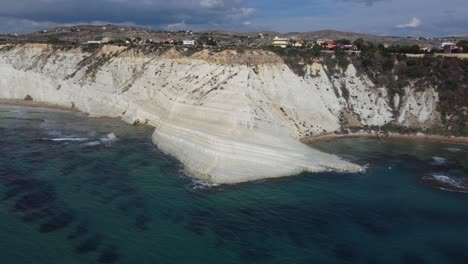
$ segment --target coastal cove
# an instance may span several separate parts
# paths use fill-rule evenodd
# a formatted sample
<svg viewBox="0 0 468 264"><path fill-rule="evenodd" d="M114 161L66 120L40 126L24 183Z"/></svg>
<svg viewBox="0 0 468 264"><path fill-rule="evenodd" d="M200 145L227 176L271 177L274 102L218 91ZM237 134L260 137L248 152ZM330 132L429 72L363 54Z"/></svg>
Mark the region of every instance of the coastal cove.
<svg viewBox="0 0 468 264"><path fill-rule="evenodd" d="M444 135L433 135L420 133L412 134L401 134L389 132L384 132L372 133L360 133L338 134L329 134L303 138L300 141L305 144L323 141L333 141L343 139L369 138L378 139L379 141L386 140L400 140L407 141L405 140L414 141L412 140L440 143L448 143L468 145L468 137L442 136Z"/></svg>
<svg viewBox="0 0 468 264"><path fill-rule="evenodd" d="M102 45L93 49L33 43L0 45L0 98L8 100L26 100L79 110L93 117L119 118L130 124L146 124L155 128L152 139L159 149L182 162L187 174L204 181L220 184L233 184L295 175L305 172L318 172L331 171L350 173L361 171L363 167L341 158L302 144L299 139L346 130L351 127L380 127L386 125L423 131L441 130L450 135L466 136L466 113L462 91L465 84L461 70L468 66L465 60L435 57L411 58L390 55L384 58L375 57L371 68L366 66L366 58L351 54L341 56L324 53L316 56L306 51L257 49L245 50L221 49L197 49L192 53L182 48L153 45L134 46ZM382 66L406 69L392 75ZM439 73L434 79L428 74L435 71Z"/></svg>
<svg viewBox="0 0 468 264"><path fill-rule="evenodd" d="M4 263L138 263L297 263L348 263L352 262L403 263L462 263L466 259L468 196L461 188L468 183L467 145L413 141L378 140L370 138L358 138L315 142L310 145L319 150L336 154L354 163L368 165L366 174L325 172L301 174L295 177L259 181L237 185L207 185L195 179L184 176L182 164L159 151L151 142L152 127L134 126L115 119L89 117L81 113L62 110L1 105L0 110L0 163L0 230L3 236L0 246ZM115 133L117 141L104 140L109 133Z"/></svg>

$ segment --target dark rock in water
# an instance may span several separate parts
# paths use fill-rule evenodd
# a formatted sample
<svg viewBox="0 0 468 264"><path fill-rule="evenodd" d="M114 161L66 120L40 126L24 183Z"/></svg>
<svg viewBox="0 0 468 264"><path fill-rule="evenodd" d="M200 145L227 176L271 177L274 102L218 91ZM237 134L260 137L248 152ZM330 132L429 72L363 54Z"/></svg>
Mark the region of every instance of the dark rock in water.
<svg viewBox="0 0 468 264"><path fill-rule="evenodd" d="M348 245L344 244L339 244L338 246L337 244L334 250L335 255L338 259L352 263L355 263L356 261L357 255L353 249Z"/></svg>
<svg viewBox="0 0 468 264"><path fill-rule="evenodd" d="M405 264L423 264L427 262L422 257L408 253L406 253L402 258L402 263Z"/></svg>
<svg viewBox="0 0 468 264"><path fill-rule="evenodd" d="M95 251L97 250L103 239L102 235L98 234L95 234L84 241L76 248L76 252L80 254L84 254Z"/></svg>
<svg viewBox="0 0 468 264"><path fill-rule="evenodd" d="M152 220L146 215L140 215L136 217L135 224L136 227L141 230L148 230L148 223Z"/></svg>
<svg viewBox="0 0 468 264"><path fill-rule="evenodd" d="M178 172L180 169L180 167L178 163L170 162L172 163L167 163L160 166L160 171L165 174L169 174L168 175L179 173Z"/></svg>
<svg viewBox="0 0 468 264"><path fill-rule="evenodd" d="M384 209L376 209L371 211L366 208L357 207L349 209L349 210L353 216L353 219L355 223L364 229L364 231L374 236L389 236L393 233L391 222L402 222L406 219L404 213L396 209L392 209L388 208Z"/></svg>
<svg viewBox="0 0 468 264"><path fill-rule="evenodd" d="M257 263L261 261L270 261L273 259L273 255L271 251L267 248L248 248L242 251L241 256L242 259L247 263Z"/></svg>
<svg viewBox="0 0 468 264"><path fill-rule="evenodd" d="M45 208L32 212L24 215L21 219L25 222L32 222L40 220L57 215L60 211L57 207L53 206Z"/></svg>
<svg viewBox="0 0 468 264"><path fill-rule="evenodd" d="M19 187L12 188L6 191L2 199L3 201L8 200L26 192L30 189L22 186L17 186Z"/></svg>
<svg viewBox="0 0 468 264"><path fill-rule="evenodd" d="M420 179L420 182L425 185L433 188L450 191L457 192L468 193L468 183L455 178L443 175L434 175L431 177L424 177Z"/></svg>
<svg viewBox="0 0 468 264"><path fill-rule="evenodd" d="M63 212L53 217L52 219L41 225L39 231L43 233L53 232L54 231L65 228L66 227L72 223L74 218L72 214L67 212Z"/></svg>
<svg viewBox="0 0 468 264"><path fill-rule="evenodd" d="M9 187L13 187L17 186L18 187L22 187L26 189L34 188L36 186L40 186L38 185L43 184L41 181L29 178L19 177L16 178L6 183L5 186Z"/></svg>
<svg viewBox="0 0 468 264"><path fill-rule="evenodd" d="M436 252L443 256L448 261L445 263L451 263L456 264L463 263L467 263L468 257L468 247L466 243L453 241L435 241L430 244L432 244L434 248L434 252Z"/></svg>
<svg viewBox="0 0 468 264"><path fill-rule="evenodd" d="M114 263L118 261L120 257L117 251L116 247L112 246L113 247L109 247L103 250L98 259L99 262L102 263Z"/></svg>
<svg viewBox="0 0 468 264"><path fill-rule="evenodd" d="M85 223L80 223L75 229L74 231L67 236L67 239L76 239L81 237L87 234L89 231L88 225Z"/></svg>
<svg viewBox="0 0 468 264"><path fill-rule="evenodd" d="M121 211L126 212L130 211L130 209L137 208L143 208L144 206L144 198L139 196L136 197L131 199L120 204L118 207Z"/></svg>
<svg viewBox="0 0 468 264"><path fill-rule="evenodd" d="M33 209L37 209L55 201L57 197L55 192L50 190L45 190L47 191L38 191L28 194L25 195L18 200L15 205L15 210L21 211L25 211Z"/></svg>
<svg viewBox="0 0 468 264"><path fill-rule="evenodd" d="M76 171L76 169L80 166L77 164L71 164L69 165L68 165L62 168L61 171L62 175L67 176L71 174Z"/></svg>
<svg viewBox="0 0 468 264"><path fill-rule="evenodd" d="M190 217L191 217L187 227L189 230L199 235L203 234L210 223L209 222L213 220L213 215L210 211L204 210L195 210L191 213Z"/></svg>

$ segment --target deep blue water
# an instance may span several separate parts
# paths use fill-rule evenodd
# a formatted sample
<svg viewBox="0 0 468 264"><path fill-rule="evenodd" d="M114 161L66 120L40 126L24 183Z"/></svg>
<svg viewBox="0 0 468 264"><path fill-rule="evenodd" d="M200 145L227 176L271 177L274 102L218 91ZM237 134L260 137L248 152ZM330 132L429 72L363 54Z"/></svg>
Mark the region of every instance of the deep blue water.
<svg viewBox="0 0 468 264"><path fill-rule="evenodd" d="M182 175L180 163L157 150L150 140L152 128L129 126L119 121L108 119L91 119L81 114L52 110L0 106L0 263L48 263L338 263L468 263L468 194L462 192L468 183L468 148L463 146L417 142L386 141L382 144L370 139L354 139L316 143L315 147L337 154L360 164L370 164L366 174L321 173L231 186L206 187ZM101 140L110 132L117 134L118 141Z"/></svg>

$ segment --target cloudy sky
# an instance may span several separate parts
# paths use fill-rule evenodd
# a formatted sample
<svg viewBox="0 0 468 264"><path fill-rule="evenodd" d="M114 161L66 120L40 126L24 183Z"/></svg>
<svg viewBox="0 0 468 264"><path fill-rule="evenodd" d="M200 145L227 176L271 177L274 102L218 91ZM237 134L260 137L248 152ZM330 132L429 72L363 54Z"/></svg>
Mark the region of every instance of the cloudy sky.
<svg viewBox="0 0 468 264"><path fill-rule="evenodd" d="M143 26L158 29L177 30L181 29L202 30L262 31L267 30L284 32L299 31L311 31L325 29L332 29L368 33L379 35L424 36L468 35L468 0L1 0L0 17L0 32L15 33L25 33L55 26L83 24L104 24L111 23Z"/></svg>

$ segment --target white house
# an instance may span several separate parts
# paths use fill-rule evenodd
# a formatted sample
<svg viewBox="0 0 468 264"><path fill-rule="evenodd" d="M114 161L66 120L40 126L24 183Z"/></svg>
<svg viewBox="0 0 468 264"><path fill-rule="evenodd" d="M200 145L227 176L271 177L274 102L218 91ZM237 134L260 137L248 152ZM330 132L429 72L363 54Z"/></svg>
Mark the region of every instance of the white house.
<svg viewBox="0 0 468 264"><path fill-rule="evenodd" d="M84 44L100 44L103 42L99 41L88 41Z"/></svg>
<svg viewBox="0 0 468 264"><path fill-rule="evenodd" d="M277 36L273 39L273 45L278 47L285 48L289 45L289 39L285 38L281 38Z"/></svg>
<svg viewBox="0 0 468 264"><path fill-rule="evenodd" d="M332 40L330 39L320 39L316 40L317 45L322 46L330 42L332 42Z"/></svg>
<svg viewBox="0 0 468 264"><path fill-rule="evenodd" d="M183 40L183 45L188 45L192 46L195 45L195 40Z"/></svg>
<svg viewBox="0 0 468 264"><path fill-rule="evenodd" d="M110 43L108 42L112 41L112 38L108 37L104 37L101 42L102 43Z"/></svg>

